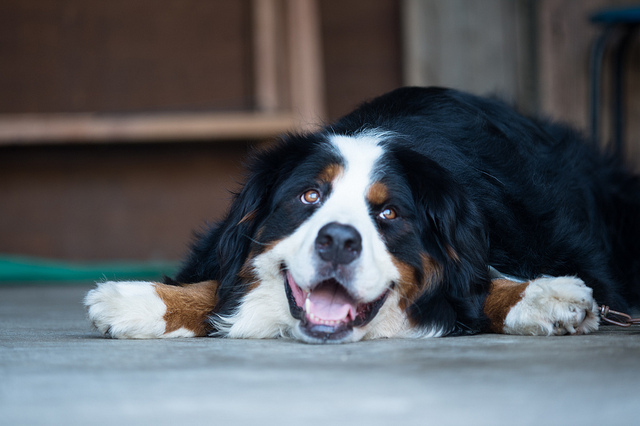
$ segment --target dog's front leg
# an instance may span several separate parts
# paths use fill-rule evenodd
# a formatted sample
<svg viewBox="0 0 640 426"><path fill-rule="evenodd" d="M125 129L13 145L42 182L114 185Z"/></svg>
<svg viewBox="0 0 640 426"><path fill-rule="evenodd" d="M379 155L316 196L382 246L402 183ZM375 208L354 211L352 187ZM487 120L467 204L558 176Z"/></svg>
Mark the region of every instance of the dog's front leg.
<svg viewBox="0 0 640 426"><path fill-rule="evenodd" d="M490 320L492 331L499 333L525 335L546 335L585 334L598 329L599 320L598 309L590 288L585 285L583 281L575 277L545 277L526 282L519 282L501 278L492 280L490 291L485 303L484 312Z"/></svg>
<svg viewBox="0 0 640 426"><path fill-rule="evenodd" d="M216 303L218 283L213 281L181 285L170 285L152 282L132 281L134 282L109 282L99 283L97 287L89 292L83 301L87 309L89 318L97 330L106 336L116 338L131 338L135 339L156 338L191 337L206 336L211 330L209 317Z"/></svg>

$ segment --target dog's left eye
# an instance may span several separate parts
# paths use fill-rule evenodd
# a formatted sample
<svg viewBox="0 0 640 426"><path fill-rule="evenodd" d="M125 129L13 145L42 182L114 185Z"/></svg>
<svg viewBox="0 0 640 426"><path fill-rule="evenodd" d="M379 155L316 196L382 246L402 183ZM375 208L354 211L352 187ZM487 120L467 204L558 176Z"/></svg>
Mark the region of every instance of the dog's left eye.
<svg viewBox="0 0 640 426"><path fill-rule="evenodd" d="M396 218L397 216L397 212L392 208L388 207L384 209L379 213L378 217L384 220L391 220Z"/></svg>
<svg viewBox="0 0 640 426"><path fill-rule="evenodd" d="M321 197L320 198L320 193L316 190L311 189L305 192L301 195L300 200L305 204L315 204L319 202Z"/></svg>

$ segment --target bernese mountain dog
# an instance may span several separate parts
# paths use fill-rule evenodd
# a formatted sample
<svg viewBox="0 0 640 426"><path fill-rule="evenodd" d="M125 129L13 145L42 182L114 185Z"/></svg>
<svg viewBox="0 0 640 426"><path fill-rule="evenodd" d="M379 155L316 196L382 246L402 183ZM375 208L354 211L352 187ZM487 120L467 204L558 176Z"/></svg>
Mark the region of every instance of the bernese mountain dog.
<svg viewBox="0 0 640 426"><path fill-rule="evenodd" d="M283 135L274 146L255 154L248 168L248 177L223 218L197 239L177 276L164 282L103 282L84 298L92 324L103 334L114 338L158 338L208 336L236 338L290 338L309 343L337 343L382 338L419 338L483 332L535 335L580 334L598 329L600 303L623 311L640 300L640 181L611 156L601 152L574 131L562 125L527 118L498 100L478 97L448 88L401 88L365 103L340 120L313 133Z"/></svg>

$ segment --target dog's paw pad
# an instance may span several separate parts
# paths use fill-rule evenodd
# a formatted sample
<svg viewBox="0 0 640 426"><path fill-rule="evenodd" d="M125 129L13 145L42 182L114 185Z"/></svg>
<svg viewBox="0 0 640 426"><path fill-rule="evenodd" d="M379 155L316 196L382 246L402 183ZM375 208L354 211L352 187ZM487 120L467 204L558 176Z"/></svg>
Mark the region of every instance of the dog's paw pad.
<svg viewBox="0 0 640 426"><path fill-rule="evenodd" d="M510 334L543 335L584 334L597 330L599 322L598 308L592 294L592 289L586 286L582 280L574 277L555 277L537 279L529 283L523 294L522 299L511 309L504 322L504 332Z"/></svg>

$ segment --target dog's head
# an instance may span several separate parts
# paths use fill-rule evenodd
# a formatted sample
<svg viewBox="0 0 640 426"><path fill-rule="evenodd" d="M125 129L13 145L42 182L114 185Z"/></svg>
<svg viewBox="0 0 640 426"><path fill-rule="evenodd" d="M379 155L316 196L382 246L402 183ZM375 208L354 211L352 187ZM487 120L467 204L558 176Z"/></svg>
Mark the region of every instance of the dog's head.
<svg viewBox="0 0 640 426"><path fill-rule="evenodd" d="M249 179L234 201L227 217L196 247L194 256L220 281L219 302L213 322L219 333L233 337L263 338L284 335L308 342L346 342L369 338L423 334L442 335L463 327L473 328L479 314L484 276L484 235L473 204L445 168L411 149L397 134L365 131L351 136L322 133L309 136L289 136L277 147L257 156L251 167Z"/></svg>

